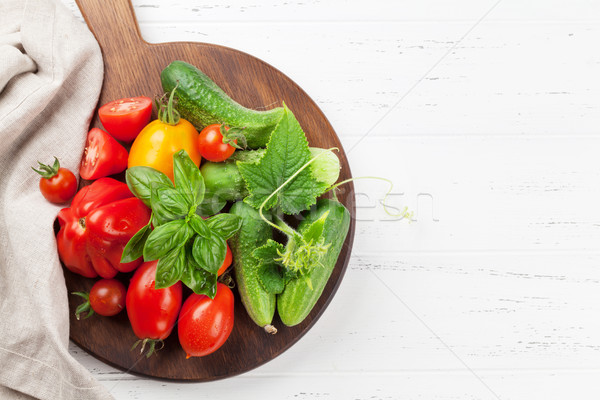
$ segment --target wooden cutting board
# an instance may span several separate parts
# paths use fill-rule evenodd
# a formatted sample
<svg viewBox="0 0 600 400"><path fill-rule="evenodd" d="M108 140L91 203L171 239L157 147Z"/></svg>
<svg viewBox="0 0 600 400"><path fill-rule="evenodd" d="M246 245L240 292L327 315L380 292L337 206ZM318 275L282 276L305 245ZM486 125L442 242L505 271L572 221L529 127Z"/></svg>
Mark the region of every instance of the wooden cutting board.
<svg viewBox="0 0 600 400"><path fill-rule="evenodd" d="M351 178L349 166L340 142L328 120L310 97L297 85L277 69L252 56L236 50L212 44L186 42L151 44L144 41L141 37L130 0L76 0L85 20L99 43L103 53L105 75L99 105L115 99L144 95L152 98L162 92L159 72L173 60L183 60L196 66L209 76L235 100L247 107L258 108L279 106L284 101L294 113L307 134L310 146L326 148L338 147L342 169L340 179ZM206 357L186 359L175 330L165 342L165 347L149 360L130 348L136 339L130 326L125 312L111 318L96 316L78 322L74 316L75 309L82 299L69 294L71 340L102 361L128 372L166 379L189 381L207 381L224 378L248 371L276 357L301 338L322 314L339 286L349 261L356 223L352 220L349 232L335 269L319 301L309 316L299 325L292 328L285 327L276 316L273 323L280 331L275 335L269 335L251 321L239 300L236 289L235 322L233 332L224 346L216 352ZM71 273L65 269L68 292L89 290L95 281ZM354 216L354 189L351 183L344 186L339 198ZM132 274L119 274L119 278L126 284ZM101 127L97 119L91 124ZM317 352L310 357L320 357Z"/></svg>

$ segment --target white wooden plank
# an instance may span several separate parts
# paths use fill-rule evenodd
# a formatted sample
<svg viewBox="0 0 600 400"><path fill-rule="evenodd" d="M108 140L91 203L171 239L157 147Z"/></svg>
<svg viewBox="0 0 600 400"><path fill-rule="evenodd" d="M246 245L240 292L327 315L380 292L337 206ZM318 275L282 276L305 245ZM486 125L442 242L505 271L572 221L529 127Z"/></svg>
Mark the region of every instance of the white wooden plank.
<svg viewBox="0 0 600 400"><path fill-rule="evenodd" d="M248 23L221 28L216 25L142 25L141 29L146 39L152 42L187 40L215 43L241 49L274 65L300 84L320 105L342 135L362 135L386 114L385 120L373 130L373 135L408 134L540 134L600 134L600 79L597 73L600 55L589 51L589 46L600 34L600 24L528 23L500 23L483 21L460 43L461 37L472 27L473 23L393 23L381 24L357 22L351 24L310 26L303 24ZM454 45L452 53L444 57Z"/></svg>
<svg viewBox="0 0 600 400"><path fill-rule="evenodd" d="M542 371L528 374L505 374L483 373L482 378L493 392L489 390L469 374L461 373L379 375L375 376L361 374L349 377L335 376L272 376L261 378L240 378L234 383L225 381L205 384L172 385L154 381L132 382L128 385L121 383L114 387L113 392L118 399L176 398L181 399L210 399L259 398L267 400L295 399L362 400L420 400L424 399L447 400L495 400L499 399L522 400L554 400L563 399L596 400L600 392L597 382L600 375L597 371L567 372L552 372Z"/></svg>
<svg viewBox="0 0 600 400"><path fill-rule="evenodd" d="M131 391L143 398L143 394L160 388L173 393L202 395L211 398L236 394L239 389L251 398L259 395L267 382L277 381L265 398L291 398L299 389L315 398L323 376L328 378L330 398L345 398L349 390L357 391L357 397L399 395L407 378L407 395L423 393L433 396L443 393L451 398L463 398L465 394L487 399L485 387L465 366L469 367L479 377L495 376L501 383L496 389L501 395L518 372L525 376L534 376L546 386L557 382L550 376L561 377L579 372L600 372L600 348L596 340L600 332L600 321L595 317L600 311L600 256L562 255L558 256L524 255L395 255L395 259L367 254L357 254L337 295L323 317L303 339L278 358L247 374L218 383L198 386L192 391L188 385L150 381L120 373L88 357L79 357L92 372L122 399ZM418 381L423 375L443 386L447 376L459 376L460 385L427 392ZM583 394L598 387L592 381L582 382Z"/></svg>
<svg viewBox="0 0 600 400"><path fill-rule="evenodd" d="M359 136L370 130L379 120L389 113L373 131L372 135L421 134L468 134L477 135L500 134L554 135L561 134L600 134L600 78L597 72L600 54L588 51L600 35L600 25L594 22L566 23L562 20L547 22L522 21L521 13L533 12L528 7L511 2L503 2L463 40L458 42L476 23L476 19L464 21L373 22L366 16L347 23L313 22L268 21L249 19L243 22L223 24L223 20L230 21L228 8L208 6L211 11L223 16L215 21L187 21L167 22L169 13L187 18L196 7L186 2L160 3L144 3L135 9L140 11L140 28L145 39L151 42L191 40L214 43L241 49L274 65L300 84L319 104L342 136ZM589 9L591 3L582 2L568 8L584 18L600 13ZM491 17L505 7L518 17L517 21L494 21ZM345 4L324 2L320 6L359 11L358 3ZM145 18L144 10L155 10L157 21ZM306 9L319 6L311 3L298 3L297 8ZM287 3L293 9L284 15L296 16L295 3ZM402 7L394 2L381 2L383 7ZM452 9L471 10L473 3L461 8L452 3ZM390 112L393 106L410 90L410 94ZM271 15L278 12L278 7L270 7ZM384 8L381 15L394 15ZM443 57L454 46L452 53Z"/></svg>
<svg viewBox="0 0 600 400"><path fill-rule="evenodd" d="M373 0L366 6L364 2L353 0L324 1L310 0L279 2L275 0L258 1L226 0L218 2L192 1L171 1L167 3L159 0L132 0L140 21L190 20L197 21L218 21L222 23L233 23L251 21L305 21L309 22L322 21L376 21L380 22L399 21L469 21L478 19L498 1L496 0L481 1L471 0L461 0L453 3L430 0L415 2L408 0ZM600 16L600 8L597 2L590 0L579 0L575 1L555 0L545 2L541 8L538 2L521 2L514 0L502 0L490 15L490 19L509 20L519 19L530 20L598 20Z"/></svg>
<svg viewBox="0 0 600 400"><path fill-rule="evenodd" d="M599 300L600 222L600 162L596 156L600 145L600 80L597 73L600 58L594 49L599 35L600 3L591 0L532 2L504 0L461 42L457 42L495 2L464 0L457 2L376 0L367 6L357 0L274 2L225 1L220 2L133 0L143 36L151 42L191 40L227 45L260 57L288 74L318 102L337 130L349 155L354 175L386 176L396 182L391 205L407 205L417 213L415 222L394 221L376 204L384 192L384 183L358 181L359 203L355 254L341 288L320 322L298 343L276 360L239 377L209 384L177 384L148 380L122 373L92 358L72 344L70 352L121 399L197 398L412 399L496 399L486 385L502 399L597 399L600 394ZM415 89L361 142L362 138L413 85ZM63 0L76 13L74 1ZM472 368L484 384L464 366Z"/></svg>
<svg viewBox="0 0 600 400"><path fill-rule="evenodd" d="M388 198L388 203L395 206L407 205L415 214L416 221L411 224L386 215L380 203L389 185L377 181L367 180L356 181L358 213L357 234L354 247L357 252L416 251L443 251L447 252L528 250L553 252L574 250L598 252L600 248L600 162L598 155L600 139L592 137L556 137L552 138L505 136L482 137L472 136L448 137L444 136L401 137L369 137L355 146L357 139L342 137L343 145L348 152L353 176L382 176L394 180L394 195Z"/></svg>

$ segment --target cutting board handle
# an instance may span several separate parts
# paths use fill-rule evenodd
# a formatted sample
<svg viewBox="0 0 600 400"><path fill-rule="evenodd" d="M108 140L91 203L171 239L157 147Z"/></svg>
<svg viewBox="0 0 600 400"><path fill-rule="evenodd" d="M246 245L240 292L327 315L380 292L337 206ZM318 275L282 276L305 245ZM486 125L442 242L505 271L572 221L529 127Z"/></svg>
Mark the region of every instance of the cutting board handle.
<svg viewBox="0 0 600 400"><path fill-rule="evenodd" d="M114 51L127 57L127 51L134 51L141 44L145 43L141 36L133 7L130 0L75 0L88 26L96 38L106 57L110 57Z"/></svg>

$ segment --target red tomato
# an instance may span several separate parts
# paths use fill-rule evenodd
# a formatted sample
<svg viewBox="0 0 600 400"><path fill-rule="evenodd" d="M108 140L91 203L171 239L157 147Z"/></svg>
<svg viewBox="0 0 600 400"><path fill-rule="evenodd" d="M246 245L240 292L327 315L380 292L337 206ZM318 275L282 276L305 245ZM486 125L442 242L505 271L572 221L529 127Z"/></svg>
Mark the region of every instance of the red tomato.
<svg viewBox="0 0 600 400"><path fill-rule="evenodd" d="M83 179L89 180L93 180L122 172L127 168L128 153L126 149L107 133L97 128L92 128L88 133L86 145L80 168L80 174Z"/></svg>
<svg viewBox="0 0 600 400"><path fill-rule="evenodd" d="M118 271L128 272L138 267L142 262L141 258L129 263L120 263L124 247L134 234L148 223L151 212L140 200L134 197L125 183L117 181L111 178L101 178L90 185L82 188L75 196L70 207L62 209L58 215L60 229L57 235L57 244L59 257L68 269L83 276L92 278L99 275L105 278L113 278Z"/></svg>
<svg viewBox="0 0 600 400"><path fill-rule="evenodd" d="M201 156L206 159L213 162L221 162L227 159L235 152L235 148L228 144L223 143L223 136L220 131L221 125L219 124L214 124L206 127L200 132L198 139L198 144Z"/></svg>
<svg viewBox="0 0 600 400"><path fill-rule="evenodd" d="M225 259L222 265L219 269L217 274L220 276L228 269L232 262L232 253L230 248L226 242L227 248Z"/></svg>
<svg viewBox="0 0 600 400"><path fill-rule="evenodd" d="M128 317L134 332L138 338L143 339L163 340L169 336L177 320L182 301L182 285L180 281L170 287L162 289L155 289L155 276L158 261L144 262L135 272L130 282L126 298L126 305Z"/></svg>
<svg viewBox="0 0 600 400"><path fill-rule="evenodd" d="M88 318L95 313L104 316L112 316L118 314L125 306L125 302L126 290L124 286L121 282L114 279L101 279L93 285L89 293L85 292L73 292L72 294L77 295L87 300L78 306L75 313L77 320L81 318L82 314L86 314L84 319Z"/></svg>
<svg viewBox="0 0 600 400"><path fill-rule="evenodd" d="M126 142L131 142L149 122L152 114L152 100L147 97L136 97L132 98L126 98L112 101L99 108L98 113L101 122L106 130L116 139Z"/></svg>
<svg viewBox="0 0 600 400"><path fill-rule="evenodd" d="M212 353L221 347L227 340L233 328L234 322L234 297L230 289L222 283L218 283L216 297L212 299L205 295L192 294L187 299L181 309L178 326L178 334L180 343L188 358L205 356Z"/></svg>
<svg viewBox="0 0 600 400"><path fill-rule="evenodd" d="M75 194L77 190L77 181L75 175L69 170L65 168L61 168L58 160L55 156L55 160L53 166L48 165L38 162L39 166L38 169L32 168L42 176L39 183L39 187L42 194L47 200L53 203L60 204L64 203L71 199Z"/></svg>
<svg viewBox="0 0 600 400"><path fill-rule="evenodd" d="M91 307L97 314L104 316L112 316L117 314L124 309L125 305L126 288L121 282L115 279L101 279L94 284L90 290L89 299Z"/></svg>

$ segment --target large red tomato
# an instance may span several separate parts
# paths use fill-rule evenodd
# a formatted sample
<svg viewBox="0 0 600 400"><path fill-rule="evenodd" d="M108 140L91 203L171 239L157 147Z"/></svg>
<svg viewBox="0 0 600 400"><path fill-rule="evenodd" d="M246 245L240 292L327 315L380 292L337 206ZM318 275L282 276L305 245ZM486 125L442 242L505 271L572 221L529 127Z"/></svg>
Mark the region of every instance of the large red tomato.
<svg viewBox="0 0 600 400"><path fill-rule="evenodd" d="M193 356L198 357L205 356L212 353L221 347L227 340L233 328L234 322L234 297L230 289L222 283L218 283L215 298L211 299L205 295L191 294L185 302L181 310L178 326L178 334L180 343L188 358Z"/></svg>
<svg viewBox="0 0 600 400"><path fill-rule="evenodd" d="M134 234L148 223L151 215L150 209L132 194L126 184L110 178L102 178L83 188L75 195L70 208L63 208L57 216L61 227L57 235L57 241L59 257L68 269L83 276L92 278L99 275L104 278L112 278L119 272L130 272L139 266L142 262L141 258L129 263L120 263L124 247Z"/></svg>

